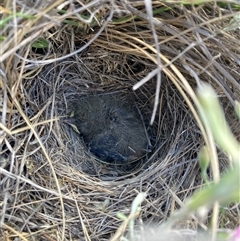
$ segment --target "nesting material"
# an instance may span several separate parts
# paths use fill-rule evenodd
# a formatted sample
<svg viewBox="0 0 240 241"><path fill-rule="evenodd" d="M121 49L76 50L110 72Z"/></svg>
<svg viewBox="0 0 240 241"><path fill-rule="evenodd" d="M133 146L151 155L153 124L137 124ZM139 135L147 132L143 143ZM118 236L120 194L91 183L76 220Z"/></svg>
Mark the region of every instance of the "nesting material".
<svg viewBox="0 0 240 241"><path fill-rule="evenodd" d="M134 102L130 97L116 93L114 94L95 95L86 97L77 101L73 104L74 108L74 116L68 119L67 122L75 125L83 138L89 151L97 157L101 161L109 163L122 164L133 162L144 156L149 146L147 132L139 111L138 111Z"/></svg>
<svg viewBox="0 0 240 241"><path fill-rule="evenodd" d="M240 78L239 63L239 31L222 31L235 13L231 5L216 8L210 3L203 3L199 5L170 3L159 1L152 1L153 17L151 22L146 10L146 1L109 1L109 3L98 1L6 1L2 8L3 24L1 36L0 107L1 122L0 139L0 225L0 239L9 240L72 240L105 241L110 240L121 227L121 240L128 235L128 225L122 226L123 220L118 218L120 213L127 217L131 212L132 203L139 192L147 193L146 199L142 202L139 214L135 221L135 230L144 230L143 225L156 226L165 222L171 214L180 209L191 195L204 184L199 170L198 155L201 148L206 143L196 121L197 115L193 94L200 81L209 82L218 93L231 128L239 140L240 125L233 111L234 100L240 100L239 83ZM97 161L90 153L82 138L68 125L62 121L67 118L74 109L74 101L96 95L110 93L115 96L118 91L125 98L130 92L134 100L129 102L137 106L132 115L142 118L152 146L139 161L122 165L111 165ZM239 206L232 205L219 214L219 221L222 228L234 229L239 222ZM210 226L208 220L195 218L191 215L178 222L175 227L182 229L201 230ZM229 166L228 157L223 154L219 159L219 165L222 171ZM155 101L159 101L153 125L149 125ZM145 241L154 237L147 230L137 241ZM151 74L156 72L156 68L161 68L161 79ZM133 92L133 85L145 82L142 86ZM209 180L213 180L213 173L211 168L208 173ZM146 150L149 146L144 137L142 144ZM34 47L34 41L42 43L40 47ZM122 121L122 114L116 116Z"/></svg>

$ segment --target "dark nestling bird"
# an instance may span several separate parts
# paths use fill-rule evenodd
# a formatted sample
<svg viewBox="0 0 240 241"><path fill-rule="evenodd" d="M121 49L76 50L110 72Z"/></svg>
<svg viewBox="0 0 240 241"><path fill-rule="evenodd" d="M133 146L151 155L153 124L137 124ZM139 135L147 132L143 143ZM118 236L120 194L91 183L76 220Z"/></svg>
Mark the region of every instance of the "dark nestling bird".
<svg viewBox="0 0 240 241"><path fill-rule="evenodd" d="M70 117L66 122L75 126L79 132L91 153L101 160L108 163L127 163L138 159L144 156L148 147L148 139L146 131L140 115L132 99L115 93L116 94L95 95L89 96L75 101L73 105L73 117Z"/></svg>

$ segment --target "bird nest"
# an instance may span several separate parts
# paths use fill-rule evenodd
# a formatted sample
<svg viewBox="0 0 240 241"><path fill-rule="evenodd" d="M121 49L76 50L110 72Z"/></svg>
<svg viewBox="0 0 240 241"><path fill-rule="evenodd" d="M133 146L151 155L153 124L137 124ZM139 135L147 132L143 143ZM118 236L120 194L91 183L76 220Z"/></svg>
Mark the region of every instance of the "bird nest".
<svg viewBox="0 0 240 241"><path fill-rule="evenodd" d="M73 59L52 65L45 66L38 75L31 79L27 79L27 85L31 87L27 90L29 98L27 103L32 103L28 110L30 116L35 117L43 107L42 115L49 120L59 117L59 120L52 122L52 129L56 135L47 135L51 131L46 127L42 134L47 137L42 141L47 145L46 150L56 150L50 160L57 164L66 165L87 175L105 181L117 181L130 182L124 180L146 175L145 171L149 171L158 173L163 167L168 169L169 162L174 163L180 168L175 170L181 177L180 169L185 173L185 166L196 166L197 161L196 157L202 142L199 130L191 114L187 108L181 109L184 104L180 94L167 78L163 76L163 82L161 86L161 90L160 103L154 123L150 124L154 100L156 80L152 80L145 86L134 92L134 102L140 111L151 145L151 150L147 151L146 155L138 161L132 162L105 163L93 156L88 150L85 143L76 131L65 123L65 119L75 108L73 102L88 96L101 95L98 93L107 93L112 95L121 96L128 95L132 90L132 86L137 82L136 75L139 75L138 79L143 78L146 72L151 71L150 64L147 71L144 63L140 63L138 58L124 54L112 53L113 57L109 58L105 57L106 62L114 62L117 58L119 63L110 73L105 74L98 70L96 66L101 66L98 59L89 61L83 55L80 60L85 64ZM196 160L190 164L182 160L181 155L185 152L189 146L189 157L186 159L190 160L194 157ZM39 169L46 161L43 155L42 159L35 163L34 169ZM128 72L135 72L134 76L124 77L124 72L119 72L120 67ZM130 57L136 64L138 61L138 70L128 63ZM87 54L96 52L96 48L89 48ZM168 184L173 177L171 170L167 179ZM102 75L106 75L106 82L101 80ZM95 73L86 71L92 67ZM136 72L145 68L140 75ZM166 175L162 173L161 178ZM196 150L194 152L190 151L192 149ZM92 113L93 116L97 113ZM39 155L38 150L36 155Z"/></svg>
<svg viewBox="0 0 240 241"><path fill-rule="evenodd" d="M31 240L57 240L64 236L66 240L109 240L119 228L122 221L116 217L118 213L126 215L130 213L131 203L139 192L147 192L147 198L142 204L140 219L145 225L157 225L165 221L173 210L179 208L184 200L203 184L198 163L198 154L204 141L188 90L184 84L176 78L178 70L184 76L190 88L195 89L198 80L210 82L219 94L232 130L239 139L239 123L233 113L232 100L240 99L239 88L239 67L235 62L240 55L237 36L214 35L209 24L203 28L197 15L184 7L157 14L155 29L160 42L161 58L171 59L170 63L164 62L160 84L157 76L153 76L138 87L139 82L155 70L158 62L154 46L154 34L145 15L140 15L141 7L133 3L127 7L120 0L117 7L112 5L113 10L104 5L98 9L114 12L116 18L123 19L122 14L128 16L119 23L111 22L100 31L99 25L83 28L66 23L59 26L53 24L52 28L44 29L42 36L48 40L48 48L31 47L23 45L15 57L4 62L5 71L2 75L3 111L6 126L3 130L0 144L2 172L0 182L2 191L0 199L3 203L1 221L5 223L7 232L2 231L2 236L13 237L12 229ZM106 94L125 96L131 94L142 119L151 143L151 150L143 157L136 162L119 165L110 165L99 160L89 151L80 135L64 121L74 110L73 102L87 96ZM177 226L196 230L198 225L205 227L202 223L193 219L179 222ZM235 227L237 208L232 208L227 228ZM220 168L224 169L228 164L227 157L219 152ZM207 5L196 10L200 16L205 14L204 9L208 9L210 17L211 8ZM49 17L44 15L42 21L47 24ZM139 13L140 19L130 16ZM19 4L25 9L31 7ZM177 70L170 68L173 63ZM143 227L139 221L136 226ZM56 16L52 12L51 20ZM37 27L31 31L38 31ZM210 170L209 177L213 177Z"/></svg>

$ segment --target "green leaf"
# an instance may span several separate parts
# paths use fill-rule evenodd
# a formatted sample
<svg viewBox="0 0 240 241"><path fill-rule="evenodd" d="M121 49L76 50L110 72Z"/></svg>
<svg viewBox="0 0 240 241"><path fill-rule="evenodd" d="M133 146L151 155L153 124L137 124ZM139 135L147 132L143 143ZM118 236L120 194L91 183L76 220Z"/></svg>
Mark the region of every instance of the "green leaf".
<svg viewBox="0 0 240 241"><path fill-rule="evenodd" d="M47 48L49 45L48 41L45 39L41 37L39 38L33 42L31 46L35 48Z"/></svg>
<svg viewBox="0 0 240 241"><path fill-rule="evenodd" d="M12 14L11 14L5 18L1 20L0 21L0 27L3 27L4 25L15 17L21 17L25 19L35 19L35 16L31 15L29 15L21 13L16 13L16 15Z"/></svg>
<svg viewBox="0 0 240 241"><path fill-rule="evenodd" d="M234 105L235 111L239 120L240 120L240 102L236 100L235 99Z"/></svg>
<svg viewBox="0 0 240 241"><path fill-rule="evenodd" d="M207 183L208 183L207 174L207 169L209 166L210 162L210 158L208 150L206 146L203 146L200 151L199 154L199 163L201 170L203 180Z"/></svg>
<svg viewBox="0 0 240 241"><path fill-rule="evenodd" d="M213 89L209 84L203 83L202 84L201 88L198 88L198 95L200 103L204 110L203 114L207 120L213 134L215 140L218 144L220 148L228 154L232 158L235 163L240 163L240 146L231 131L227 123L222 109L218 100L217 95Z"/></svg>
<svg viewBox="0 0 240 241"><path fill-rule="evenodd" d="M221 179L218 183L213 183L201 190L196 192L187 203L186 206L188 210L195 211L200 207L205 205L209 205L208 206L217 201L222 205L227 204L233 202L239 202L240 200L240 166L238 163L234 168L223 175Z"/></svg>

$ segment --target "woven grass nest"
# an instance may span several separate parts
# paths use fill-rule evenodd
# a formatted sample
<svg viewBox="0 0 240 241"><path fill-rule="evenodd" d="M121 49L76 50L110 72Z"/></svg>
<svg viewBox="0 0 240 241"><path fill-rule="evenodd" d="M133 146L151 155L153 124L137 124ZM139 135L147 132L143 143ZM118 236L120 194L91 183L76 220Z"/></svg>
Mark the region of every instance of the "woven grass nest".
<svg viewBox="0 0 240 241"><path fill-rule="evenodd" d="M81 4L68 1L50 2L45 5L37 1L26 3L16 0L16 6L19 12L32 15L39 14L37 19L17 17L5 25L3 31L1 69L1 112L2 124L0 144L1 155L0 198L0 223L3 227L0 231L1 240L26 240L110 240L118 230L122 236L127 229L119 230L122 222L117 216L118 213L129 215L132 202L139 192L146 192L147 196L142 206L136 225L144 233L145 227L154 227L165 221L174 209L178 209L186 199L203 184L198 161L198 153L205 142L198 122L197 113L191 97L191 90L195 90L199 81L209 82L218 93L229 124L236 137L240 138L239 123L233 111L233 102L240 99L239 32L219 32L227 23L227 17L231 17L231 10L227 8L212 9L211 3L197 7L164 5L153 2L154 20L149 22L146 13L144 2L132 2L127 4L123 1L107 4L97 1L90 4L81 0ZM79 134L62 120L73 112L72 101L83 97L105 93L120 93L124 95L131 93L140 112L152 143L152 149L138 162L122 165L109 165L99 161L89 152ZM237 224L239 206L225 209L227 219L224 223L224 228L234 228ZM197 230L199 226L204 229L207 224L194 218L190 218L177 223L176 228ZM224 170L228 165L227 157L219 151L220 170ZM94 17L92 22L87 23L79 14L90 16L92 12ZM160 63L162 67L160 83L155 67ZM18 23L18 31L10 31L14 24ZM5 9L13 11L13 5L7 4ZM154 45L156 35L159 42L158 48ZM47 44L40 48L36 41ZM216 19L219 14L223 15L222 19ZM209 169L209 177L212 178L212 173ZM161 53L158 59L157 52Z"/></svg>

